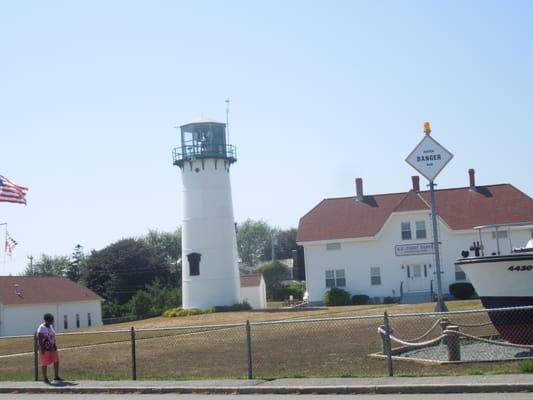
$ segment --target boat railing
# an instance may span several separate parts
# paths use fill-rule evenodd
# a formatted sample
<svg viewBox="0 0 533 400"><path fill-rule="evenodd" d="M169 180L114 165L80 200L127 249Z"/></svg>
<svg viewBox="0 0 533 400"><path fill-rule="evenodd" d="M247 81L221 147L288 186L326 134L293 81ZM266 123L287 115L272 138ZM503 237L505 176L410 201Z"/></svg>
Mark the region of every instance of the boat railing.
<svg viewBox="0 0 533 400"><path fill-rule="evenodd" d="M478 231L481 253L482 256L484 256L484 248L482 234L482 230L488 230L492 229L495 233L496 244L497 248L496 254L499 255L501 254L500 237L500 232L504 230L507 232L507 237L509 240L509 246L510 252L515 252L513 248L511 236L511 228L518 227L529 227L533 229L533 222L521 222L519 223L495 224L489 225L485 225L477 226L473 228Z"/></svg>

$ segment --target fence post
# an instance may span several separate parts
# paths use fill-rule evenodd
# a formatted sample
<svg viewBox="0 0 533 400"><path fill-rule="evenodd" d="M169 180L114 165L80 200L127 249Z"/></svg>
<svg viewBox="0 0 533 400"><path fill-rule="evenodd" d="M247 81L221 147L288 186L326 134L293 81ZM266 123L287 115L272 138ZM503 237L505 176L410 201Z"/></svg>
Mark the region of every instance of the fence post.
<svg viewBox="0 0 533 400"><path fill-rule="evenodd" d="M460 361L461 359L460 342L458 333L459 327L454 325L449 325L446 330L444 334L444 342L447 347L448 355L448 361Z"/></svg>
<svg viewBox="0 0 533 400"><path fill-rule="evenodd" d="M249 320L247 320L246 323L246 339L247 357L247 361L248 379L253 379L253 364L252 353L251 332L251 328Z"/></svg>
<svg viewBox="0 0 533 400"><path fill-rule="evenodd" d="M394 375L392 359L392 349L390 336L391 332L391 330L389 322L389 318L387 313L385 310L384 315L384 319L385 335L384 342L386 348L387 364L388 372L389 376L393 376Z"/></svg>
<svg viewBox="0 0 533 400"><path fill-rule="evenodd" d="M136 350L136 345L135 332L134 327L131 327L131 346L132 366L132 380L137 380Z"/></svg>
<svg viewBox="0 0 533 400"><path fill-rule="evenodd" d="M444 332L448 327L450 324L450 322L448 318L441 318L439 322L441 329L442 332L444 333Z"/></svg>
<svg viewBox="0 0 533 400"><path fill-rule="evenodd" d="M34 335L34 377L35 381L38 381L39 379L38 357L38 335L37 331Z"/></svg>

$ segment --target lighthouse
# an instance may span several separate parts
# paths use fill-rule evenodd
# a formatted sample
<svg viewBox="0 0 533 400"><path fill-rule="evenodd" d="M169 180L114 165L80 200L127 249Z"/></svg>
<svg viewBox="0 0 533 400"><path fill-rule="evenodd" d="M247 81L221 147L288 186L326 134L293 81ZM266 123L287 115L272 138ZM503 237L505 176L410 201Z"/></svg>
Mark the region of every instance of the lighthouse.
<svg viewBox="0 0 533 400"><path fill-rule="evenodd" d="M209 120L201 120L180 126L181 146L173 150L173 164L180 168L182 179L182 303L184 308L219 306L230 305L240 302L240 284L237 247L230 178L230 167L236 160L236 148L228 143L226 133L226 124Z"/></svg>

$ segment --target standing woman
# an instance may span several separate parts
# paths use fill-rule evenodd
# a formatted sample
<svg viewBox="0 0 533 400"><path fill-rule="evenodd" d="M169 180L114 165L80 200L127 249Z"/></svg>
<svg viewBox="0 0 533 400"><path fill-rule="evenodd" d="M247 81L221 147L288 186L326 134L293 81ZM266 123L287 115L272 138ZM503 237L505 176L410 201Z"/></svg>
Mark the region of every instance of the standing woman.
<svg viewBox="0 0 533 400"><path fill-rule="evenodd" d="M43 317L44 321L38 328L38 334L41 364L42 368L43 380L45 383L50 384L47 374L47 366L54 363L55 381L62 381L59 375L59 358L57 349L55 336L56 336L53 326L54 319L53 314L47 313Z"/></svg>

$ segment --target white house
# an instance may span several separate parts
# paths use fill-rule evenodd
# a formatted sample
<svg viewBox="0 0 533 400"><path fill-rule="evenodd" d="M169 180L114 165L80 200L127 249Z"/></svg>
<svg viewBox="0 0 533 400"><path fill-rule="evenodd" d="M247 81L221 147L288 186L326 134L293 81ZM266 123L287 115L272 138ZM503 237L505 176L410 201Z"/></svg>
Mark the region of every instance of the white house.
<svg viewBox="0 0 533 400"><path fill-rule="evenodd" d="M266 290L266 285L262 274L252 274L250 275L240 275L241 295L241 302L247 301L253 309L267 309Z"/></svg>
<svg viewBox="0 0 533 400"><path fill-rule="evenodd" d="M51 313L55 319L54 327L57 332L102 325L101 304L103 299L89 289L66 278L58 277L22 277L0 276L0 336L9 336L33 334L42 321L44 313Z"/></svg>
<svg viewBox="0 0 533 400"><path fill-rule="evenodd" d="M306 281L310 304L321 303L325 292L333 287L340 287L351 293L368 295L375 301L383 301L384 297L401 298L402 302L413 302L429 300L436 286L429 192L420 190L419 176L413 176L411 190L403 193L364 195L362 178L356 179L356 197L325 199L300 219L296 242L304 247ZM476 186L474 170L470 169L470 186L436 191L443 291L448 294L450 283L466 279L463 271L455 269L454 261L475 241L480 241L479 233L474 227L484 225L533 222L533 199L510 184ZM513 247L523 246L533 235L533 225L526 227L515 227L494 232L486 231L482 235L486 255L497 251L497 233L501 252L507 252Z"/></svg>

